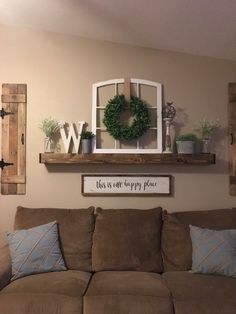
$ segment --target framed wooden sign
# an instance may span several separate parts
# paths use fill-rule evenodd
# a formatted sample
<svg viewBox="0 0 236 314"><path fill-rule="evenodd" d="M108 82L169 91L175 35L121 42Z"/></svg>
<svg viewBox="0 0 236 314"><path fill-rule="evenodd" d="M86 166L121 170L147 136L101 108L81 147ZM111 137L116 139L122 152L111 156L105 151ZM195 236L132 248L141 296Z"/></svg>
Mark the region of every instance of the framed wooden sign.
<svg viewBox="0 0 236 314"><path fill-rule="evenodd" d="M171 195L171 175L82 175L82 194L87 196L92 195L138 195Z"/></svg>

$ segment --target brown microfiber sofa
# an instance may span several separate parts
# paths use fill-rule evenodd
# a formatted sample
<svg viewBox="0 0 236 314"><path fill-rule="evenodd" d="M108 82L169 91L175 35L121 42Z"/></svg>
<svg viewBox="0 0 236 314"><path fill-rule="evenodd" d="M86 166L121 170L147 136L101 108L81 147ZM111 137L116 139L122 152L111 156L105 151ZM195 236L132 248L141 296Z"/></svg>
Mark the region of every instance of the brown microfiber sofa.
<svg viewBox="0 0 236 314"><path fill-rule="evenodd" d="M204 211L169 213L158 208L148 210L128 209L119 210L97 208L95 215L93 206L87 209L54 209L48 208L34 209L18 207L15 219L15 229L25 229L57 220L58 224L62 251L68 270L64 271L37 274L24 277L11 282L11 267L8 246L3 247L0 252L0 314L132 314L236 314L236 279L215 275L194 274L190 272L192 250L189 229L189 224L217 230L236 228L236 209L227 209Z"/></svg>

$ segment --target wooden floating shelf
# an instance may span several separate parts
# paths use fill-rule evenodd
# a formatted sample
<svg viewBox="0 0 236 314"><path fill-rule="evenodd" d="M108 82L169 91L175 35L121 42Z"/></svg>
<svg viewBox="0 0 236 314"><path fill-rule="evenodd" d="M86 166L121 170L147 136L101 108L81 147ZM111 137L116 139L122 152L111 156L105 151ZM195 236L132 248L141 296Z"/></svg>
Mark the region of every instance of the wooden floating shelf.
<svg viewBox="0 0 236 314"><path fill-rule="evenodd" d="M125 165L152 164L180 165L204 165L215 164L215 154L150 154L87 154L75 154L53 153L39 153L39 162L46 164L121 164Z"/></svg>

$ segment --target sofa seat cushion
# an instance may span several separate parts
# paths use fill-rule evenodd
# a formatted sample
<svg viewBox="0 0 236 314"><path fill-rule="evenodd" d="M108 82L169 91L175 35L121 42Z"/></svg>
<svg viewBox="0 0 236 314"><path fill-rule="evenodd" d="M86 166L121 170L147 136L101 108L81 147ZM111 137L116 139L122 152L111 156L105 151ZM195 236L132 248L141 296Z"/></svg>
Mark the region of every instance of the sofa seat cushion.
<svg viewBox="0 0 236 314"><path fill-rule="evenodd" d="M56 220L58 224L59 237L64 260L68 269L71 269L83 271L91 271L91 265L92 263L91 258L92 236L94 229L94 206L87 209L69 209L47 208L27 208L18 206L16 213L14 227L16 229L27 229L51 222Z"/></svg>
<svg viewBox="0 0 236 314"><path fill-rule="evenodd" d="M2 313L15 314L59 314L82 314L82 298L87 288L91 275L90 273L72 270L60 272L53 272L27 276L14 281L4 288L0 293L0 308Z"/></svg>
<svg viewBox="0 0 236 314"><path fill-rule="evenodd" d="M162 209L159 207L147 210L133 209L110 209L104 210L100 208L96 209L97 215L95 229L93 237L92 258L93 271L106 271L104 270L115 271L123 270L125 271L162 272L161 243Z"/></svg>
<svg viewBox="0 0 236 314"><path fill-rule="evenodd" d="M126 271L102 271L94 274L92 278L84 298L84 314L144 314L169 314L173 313L173 306L170 297L170 293L160 274L146 272Z"/></svg>
<svg viewBox="0 0 236 314"><path fill-rule="evenodd" d="M236 301L235 297L236 293L236 279L217 275L194 274L186 271L180 271L176 272L168 272L163 274L162 276L170 290L174 301L175 311L176 314L217 314L231 314L236 313Z"/></svg>

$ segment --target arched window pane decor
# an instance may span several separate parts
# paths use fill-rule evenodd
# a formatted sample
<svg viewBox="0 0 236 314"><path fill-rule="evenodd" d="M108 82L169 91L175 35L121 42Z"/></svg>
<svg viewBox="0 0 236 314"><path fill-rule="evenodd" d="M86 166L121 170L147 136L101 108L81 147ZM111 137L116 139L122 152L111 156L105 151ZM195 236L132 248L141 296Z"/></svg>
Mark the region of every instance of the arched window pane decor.
<svg viewBox="0 0 236 314"><path fill-rule="evenodd" d="M94 153L162 153L162 88L161 84L156 82L131 78L128 82L130 97L129 101L127 98L127 81L124 79L117 79L100 82L93 84L93 98L92 121L92 130L96 137ZM109 100L113 99L117 95L124 95L129 102L129 108L120 112L118 121L129 128L135 119L139 119L137 114L133 114L130 109L133 98L136 106L138 104L142 110L142 104L146 104L149 120L149 125L148 129L144 131L140 137L128 139L115 139L107 129L106 125L104 123L104 116ZM141 120L145 112L142 112L140 117Z"/></svg>

